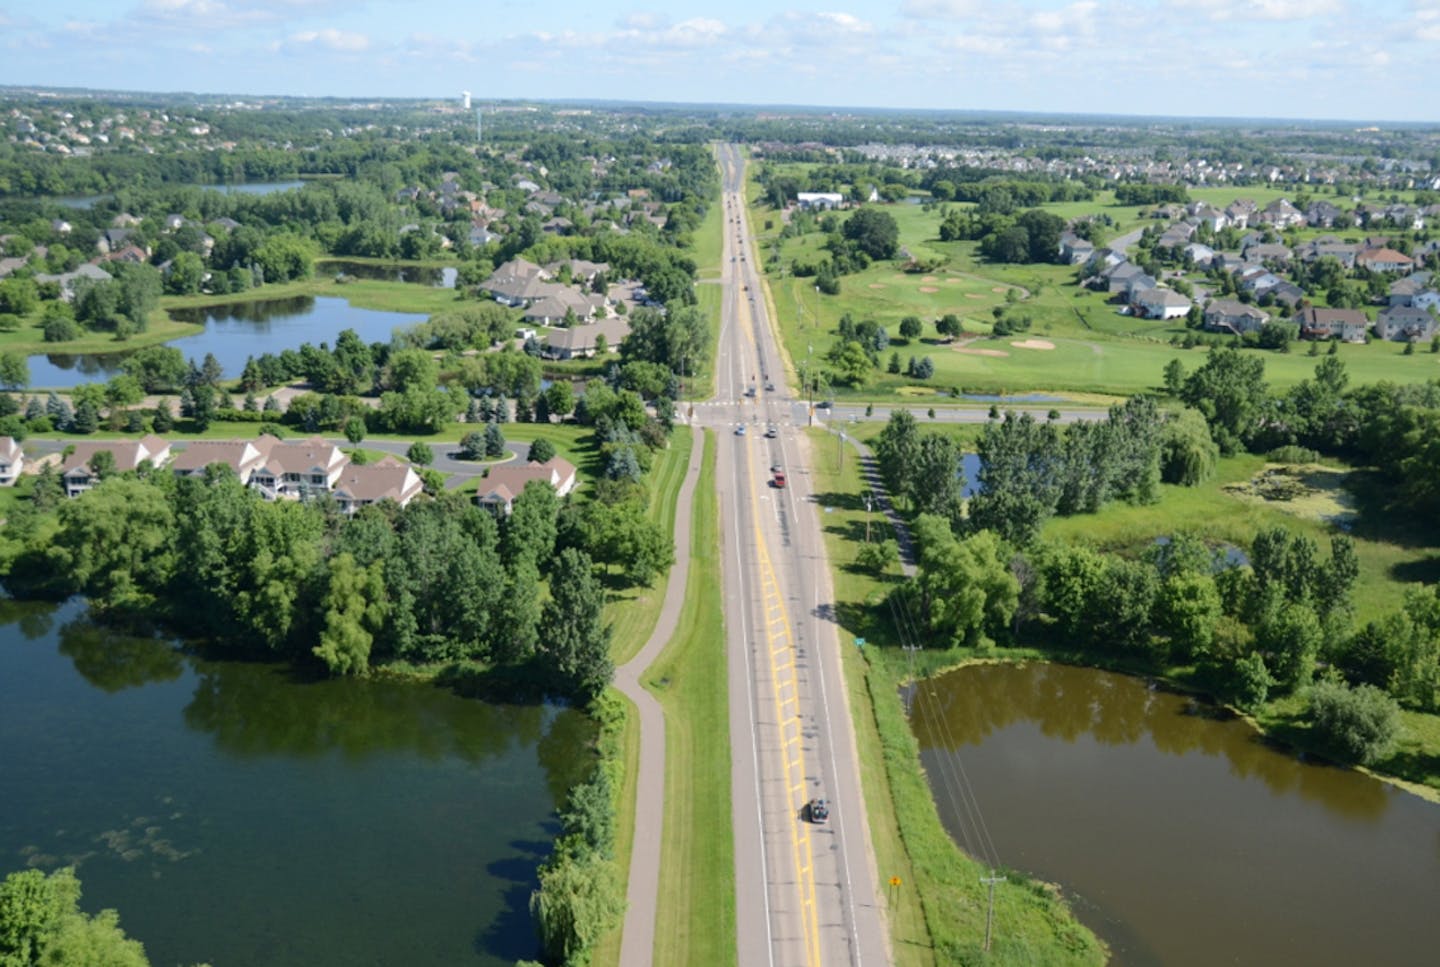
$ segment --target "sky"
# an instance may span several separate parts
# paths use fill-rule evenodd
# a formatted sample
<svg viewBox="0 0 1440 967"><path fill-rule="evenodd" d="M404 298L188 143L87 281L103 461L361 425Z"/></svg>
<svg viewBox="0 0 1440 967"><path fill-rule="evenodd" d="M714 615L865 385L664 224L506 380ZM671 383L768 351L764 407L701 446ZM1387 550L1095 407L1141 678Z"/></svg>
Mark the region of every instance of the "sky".
<svg viewBox="0 0 1440 967"><path fill-rule="evenodd" d="M466 0L462 3L412 0L0 0L0 84L161 91L361 97L454 97L469 89L476 100L577 99L1203 116L1440 121L1440 0L817 0Z"/></svg>

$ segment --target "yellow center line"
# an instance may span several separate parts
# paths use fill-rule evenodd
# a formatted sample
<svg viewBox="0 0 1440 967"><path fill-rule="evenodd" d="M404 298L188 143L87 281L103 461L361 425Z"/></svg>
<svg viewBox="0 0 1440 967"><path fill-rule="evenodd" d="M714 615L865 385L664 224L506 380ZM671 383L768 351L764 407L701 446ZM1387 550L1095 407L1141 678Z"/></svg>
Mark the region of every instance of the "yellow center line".
<svg viewBox="0 0 1440 967"><path fill-rule="evenodd" d="M794 663L793 632L757 513L753 522L759 577L767 617L779 614L771 622L771 627L779 624L783 630L772 634L770 642L783 641L782 647L770 650L770 673L780 734L785 788L802 799L805 791L803 728L795 714L787 715L787 705L798 709L798 674ZM812 841L808 824L792 822L789 826L793 857L797 877L807 964L816 967L821 963ZM753 468L752 450L748 440L742 448L753 507L761 506ZM744 300L738 302L747 341L755 349L753 328ZM792 721L796 726L796 733L787 739L786 734ZM782 653L785 657L783 662L776 660ZM782 699L782 691L789 691Z"/></svg>

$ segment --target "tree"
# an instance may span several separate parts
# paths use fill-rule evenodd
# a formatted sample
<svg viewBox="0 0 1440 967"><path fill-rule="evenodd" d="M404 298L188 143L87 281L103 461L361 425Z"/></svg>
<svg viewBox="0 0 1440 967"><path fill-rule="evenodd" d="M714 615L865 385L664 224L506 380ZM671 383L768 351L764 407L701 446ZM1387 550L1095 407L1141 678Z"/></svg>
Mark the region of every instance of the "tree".
<svg viewBox="0 0 1440 967"><path fill-rule="evenodd" d="M366 431L364 419L358 415L351 417L345 421L343 429L347 441L353 445L357 445L364 440Z"/></svg>
<svg viewBox="0 0 1440 967"><path fill-rule="evenodd" d="M1365 684L1352 688L1342 683L1321 681L1310 689L1309 709L1315 735L1333 752L1346 760L1368 765L1388 755L1401 729L1399 704L1381 689Z"/></svg>
<svg viewBox="0 0 1440 967"><path fill-rule="evenodd" d="M1306 604L1287 603L1257 629L1257 642L1270 658L1266 665L1272 669L1277 684L1292 692L1309 683L1314 673L1315 663L1324 633L1315 612Z"/></svg>
<svg viewBox="0 0 1440 967"><path fill-rule="evenodd" d="M486 451L485 435L474 430L463 435L459 443L461 459L476 461L485 459ZM495 424L487 424L488 427Z"/></svg>
<svg viewBox="0 0 1440 967"><path fill-rule="evenodd" d="M904 492L918 512L945 516L954 521L959 521L964 482L959 446L952 437L935 431L928 431L919 435L914 461L904 482Z"/></svg>
<svg viewBox="0 0 1440 967"><path fill-rule="evenodd" d="M543 392L549 414L557 417L562 421L574 411L575 405L573 389L569 381L561 379L555 382Z"/></svg>
<svg viewBox="0 0 1440 967"><path fill-rule="evenodd" d="M877 576L884 576L891 567L899 561L898 544L894 539L886 539L881 541L863 544L856 554L856 566Z"/></svg>
<svg viewBox="0 0 1440 967"><path fill-rule="evenodd" d="M868 379L872 365L872 361L862 345L856 341L850 341L843 344L832 357L832 362L835 367L835 381L859 387Z"/></svg>
<svg viewBox="0 0 1440 967"><path fill-rule="evenodd" d="M1221 600L1213 578L1209 573L1173 573L1161 583L1155 603L1154 620L1156 631L1170 639L1173 657L1189 660L1208 655L1214 640L1216 627L1222 615Z"/></svg>
<svg viewBox="0 0 1440 967"><path fill-rule="evenodd" d="M1264 375L1264 361L1258 357L1248 356L1233 348L1211 350L1205 364L1186 378L1181 398L1186 404L1198 410L1206 419L1223 454L1238 452L1253 433L1267 393Z"/></svg>
<svg viewBox="0 0 1440 967"><path fill-rule="evenodd" d="M77 967L150 967L142 945L124 934L115 910L103 910L92 918L80 910L81 884L70 867L47 874L35 869L9 874L0 885L0 965L7 967L29 967L33 965L63 965Z"/></svg>
<svg viewBox="0 0 1440 967"><path fill-rule="evenodd" d="M917 316L909 315L902 318L899 324L899 334L908 342L920 337L923 331L923 321Z"/></svg>
<svg viewBox="0 0 1440 967"><path fill-rule="evenodd" d="M556 457L556 450L553 444L548 439L541 437L532 441L527 458L528 462L545 463Z"/></svg>
<svg viewBox="0 0 1440 967"><path fill-rule="evenodd" d="M1213 476L1218 466L1219 448L1212 438L1210 429L1202 414L1187 407L1167 421L1161 431L1160 455L1161 477L1166 482L1183 486L1196 486Z"/></svg>
<svg viewBox="0 0 1440 967"><path fill-rule="evenodd" d="M542 626L545 630L540 649L551 664L550 671L559 685L582 700L594 698L610 681L614 670L608 655L611 627L603 622L604 592L593 571L590 557L582 551L566 547L557 557L551 571L551 599L545 606Z"/></svg>
<svg viewBox="0 0 1440 967"><path fill-rule="evenodd" d="M1164 386L1167 393L1173 397L1179 397L1183 391L1185 380L1185 366L1177 357L1166 364L1164 371Z"/></svg>
<svg viewBox="0 0 1440 967"><path fill-rule="evenodd" d="M907 486L919 459L919 429L913 414L908 409L894 409L875 442L875 453L881 474L890 493L900 496L907 496Z"/></svg>
<svg viewBox="0 0 1440 967"><path fill-rule="evenodd" d="M876 208L861 208L853 213L844 223L843 236L872 260L890 259L894 257L899 245L899 229L894 217L887 212Z"/></svg>
<svg viewBox="0 0 1440 967"><path fill-rule="evenodd" d="M962 334L963 330L962 322L957 314L947 313L936 321L937 333L948 340L952 340Z"/></svg>
<svg viewBox="0 0 1440 967"><path fill-rule="evenodd" d="M0 357L0 388L8 390L22 390L29 386L30 378L27 359L23 354L16 352L4 352Z"/></svg>
<svg viewBox="0 0 1440 967"><path fill-rule="evenodd" d="M319 642L313 650L334 675L362 675L368 670L371 647L375 636L383 628L388 609L382 562L376 561L368 567L360 567L351 554L342 552L331 558L327 566L328 576L326 592L322 600L324 623Z"/></svg>
<svg viewBox="0 0 1440 967"><path fill-rule="evenodd" d="M504 456L506 452L505 438L498 422L491 422L486 424L484 435L484 455L488 458L498 458Z"/></svg>
<svg viewBox="0 0 1440 967"><path fill-rule="evenodd" d="M407 450L407 460L414 465L425 467L431 465L434 459L432 447L422 441L414 441Z"/></svg>
<svg viewBox="0 0 1440 967"><path fill-rule="evenodd" d="M914 531L920 550L919 570L915 579L931 629L947 633L952 644L983 647L993 643L994 638L1007 632L1019 601L1020 584L1011 571L1009 550L993 532L981 531L962 540L955 538L948 521L935 515L922 514L916 521Z"/></svg>
<svg viewBox="0 0 1440 967"><path fill-rule="evenodd" d="M528 560L537 568L545 568L553 555L558 530L559 500L553 487L545 481L531 480L526 483L521 493L514 498L510 514L500 522L500 547L503 560L512 568L523 558Z"/></svg>
<svg viewBox="0 0 1440 967"><path fill-rule="evenodd" d="M578 856L567 851L559 854L540 869L540 888L531 897L531 912L538 924L542 944L550 961L568 967L580 967L590 962L590 953L595 943L618 923L625 909L624 891L614 862L592 851L584 851Z"/></svg>

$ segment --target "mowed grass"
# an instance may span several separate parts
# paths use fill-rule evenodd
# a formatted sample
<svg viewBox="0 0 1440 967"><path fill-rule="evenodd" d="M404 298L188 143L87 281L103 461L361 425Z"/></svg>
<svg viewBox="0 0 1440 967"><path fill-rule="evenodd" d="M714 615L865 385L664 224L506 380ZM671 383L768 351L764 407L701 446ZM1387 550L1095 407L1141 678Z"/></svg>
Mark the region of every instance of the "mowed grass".
<svg viewBox="0 0 1440 967"><path fill-rule="evenodd" d="M656 964L729 966L737 962L733 834L730 818L730 760L726 652L720 573L718 518L713 437L707 432L703 462L696 492L691 545L691 579L687 584L684 609L675 635L657 661L645 672L645 685L663 705L666 723L666 766L664 822L654 958Z"/></svg>
<svg viewBox="0 0 1440 967"><path fill-rule="evenodd" d="M981 953L987 900L980 880L989 870L959 850L942 825L898 693L906 672L891 625L877 608L896 577L881 579L853 567L867 516L860 499L859 461L853 452L842 462L828 433L810 430L817 498L831 510L822 516L825 543L835 587L842 642L865 636L866 649L844 648L846 681L854 716L862 782L877 868L882 884L901 878L898 890L882 885L891 934L892 962L903 967L973 963L1053 965L1104 963L1101 945L1044 886L1013 874L995 890L995 944L988 955ZM937 653L940 660L952 662L968 657L964 652ZM883 518L871 517L874 537L883 536Z"/></svg>
<svg viewBox="0 0 1440 967"><path fill-rule="evenodd" d="M625 663L643 647L653 631L665 598L669 580L668 571L649 587L634 587L611 593L606 605L605 616L612 626L611 658L617 666ZM692 434L688 428L682 427L672 433L669 447L655 455L655 461L646 481L649 489L649 514L673 541L679 491L682 486L693 448ZM677 548L677 555L685 550Z"/></svg>
<svg viewBox="0 0 1440 967"><path fill-rule="evenodd" d="M864 387L837 390L837 395L882 400L894 398L902 389L918 385L977 392L1073 392L1127 395L1157 389L1166 363L1178 358L1190 370L1204 364L1205 347L1184 350L1170 343L1188 332L1180 321L1159 322L1120 315L1108 296L1078 288L1074 267L1057 265L999 265L980 259L977 242L939 242L940 210L907 203L883 206L898 222L901 244L916 256L943 258L946 263L926 276L902 273L898 262L879 263L843 279L838 296L817 294L813 279L788 275L793 261L815 261L822 256L823 235L815 233L779 242L779 215L758 202L751 212L756 225L772 219L777 227L761 239L775 313L790 360L822 359L838 339L835 331L843 314L885 325L893 341ZM1407 357L1398 343L1339 346L1354 385L1386 380L1408 382L1440 378L1440 356L1423 351ZM1317 361L1301 343L1289 353L1249 350L1264 359L1271 388L1280 392L1311 376ZM1095 201L1043 206L1067 217L1103 212L1118 221L1113 234L1148 223L1137 207L1114 207L1112 195L1102 192ZM990 338L994 308L1002 305L1031 318L1031 330L1001 339ZM910 356L931 358L936 371L925 383L884 371L890 352L898 353L903 368ZM966 334L954 343L939 340L932 321L948 312L960 317ZM899 321L907 315L919 315L926 325L920 339L909 343L898 338ZM1252 197L1262 204L1284 192L1219 189L1225 204L1237 197ZM1013 344L1033 339L1054 343L1054 350L1023 348Z"/></svg>

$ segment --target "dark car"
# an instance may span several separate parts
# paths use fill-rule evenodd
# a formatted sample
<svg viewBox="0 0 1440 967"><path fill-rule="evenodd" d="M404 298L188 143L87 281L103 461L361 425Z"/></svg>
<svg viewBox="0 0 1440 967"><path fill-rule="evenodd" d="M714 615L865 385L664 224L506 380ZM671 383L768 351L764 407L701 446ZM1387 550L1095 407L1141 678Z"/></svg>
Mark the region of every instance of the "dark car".
<svg viewBox="0 0 1440 967"><path fill-rule="evenodd" d="M811 799L806 807L806 815L808 820L813 823L822 824L828 820L829 812L827 801L824 799Z"/></svg>
<svg viewBox="0 0 1440 967"><path fill-rule="evenodd" d="M818 409L830 409L833 405L833 401L827 400L823 400L815 404Z"/></svg>

